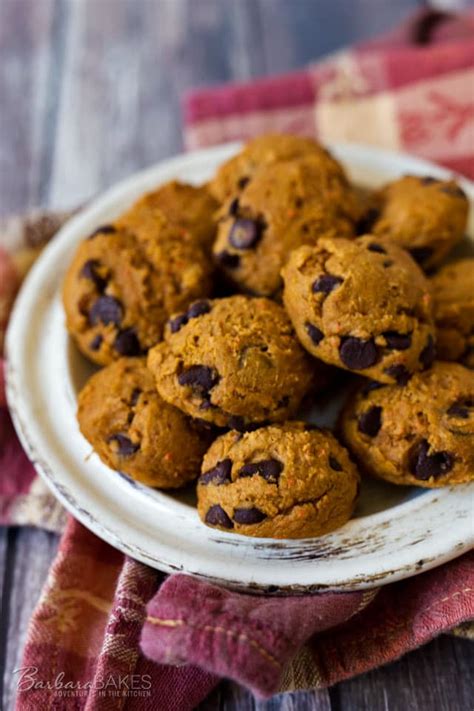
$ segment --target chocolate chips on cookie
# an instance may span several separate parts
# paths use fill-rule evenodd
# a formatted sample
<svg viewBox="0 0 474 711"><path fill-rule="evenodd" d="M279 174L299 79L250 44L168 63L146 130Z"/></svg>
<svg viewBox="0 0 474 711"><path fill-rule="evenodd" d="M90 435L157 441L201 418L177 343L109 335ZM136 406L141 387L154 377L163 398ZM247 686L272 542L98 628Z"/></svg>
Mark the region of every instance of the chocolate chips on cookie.
<svg viewBox="0 0 474 711"><path fill-rule="evenodd" d="M405 387L389 386L368 392L361 390L349 399L342 416L341 425L344 441L364 469L373 475L397 484L408 484L426 487L436 487L472 481L474 476L474 372L456 363L436 362L430 370L414 374Z"/></svg>
<svg viewBox="0 0 474 711"><path fill-rule="evenodd" d="M271 425L241 436L235 432L230 432L216 439L204 457L202 474L198 481L198 512L207 525L246 535L277 538L298 538L322 535L345 523L352 513L358 489L358 473L347 452L330 433L316 428L308 429L303 422L288 422L281 425ZM325 460L320 455L322 450L329 453Z"/></svg>
<svg viewBox="0 0 474 711"><path fill-rule="evenodd" d="M301 342L310 353L329 364L365 375L377 381L405 385L413 373L429 365L434 355L432 299L427 280L417 265L403 249L388 241L382 247L375 243L372 236L367 235L353 240L321 238L315 246L304 246L292 252L282 272L284 283L283 300ZM386 255L390 257L391 265L388 271L384 265Z"/></svg>
<svg viewBox="0 0 474 711"><path fill-rule="evenodd" d="M323 535L345 524L352 514L358 492L360 471L397 484L435 488L474 480L474 306L472 258L444 267L429 281L424 272L436 268L464 233L467 213L467 197L455 182L407 175L376 191L351 186L340 163L313 139L275 134L256 138L220 167L211 183L199 187L172 181L143 196L114 221L100 226L80 244L66 274L63 295L68 331L83 354L101 368L79 393L78 421L81 431L105 464L148 486L175 489L197 479L197 512L205 525L224 532L258 537L299 538ZM331 432L292 418L301 417L333 375L344 371L349 394L338 425L343 446Z"/></svg>
<svg viewBox="0 0 474 711"><path fill-rule="evenodd" d="M155 376L157 388L163 398L193 417L199 417L221 427L235 427L238 420L238 428L244 430L252 424L284 420L293 414L320 371L300 346L288 317L282 307L269 299L235 296L209 301L209 307L193 318L186 317L186 324L181 320L177 329L174 316L165 332L165 340L149 352L148 366Z"/></svg>

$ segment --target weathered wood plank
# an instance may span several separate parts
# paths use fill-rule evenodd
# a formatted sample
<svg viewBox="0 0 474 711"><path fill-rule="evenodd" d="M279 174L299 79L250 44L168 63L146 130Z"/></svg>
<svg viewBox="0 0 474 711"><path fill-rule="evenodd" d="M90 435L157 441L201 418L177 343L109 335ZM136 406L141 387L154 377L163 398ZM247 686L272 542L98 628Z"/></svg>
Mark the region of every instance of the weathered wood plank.
<svg viewBox="0 0 474 711"><path fill-rule="evenodd" d="M47 167L49 123L54 113L54 100L51 96L52 76L55 72L56 38L60 34L54 26L53 15L57 3L53 0L2 0L0 6L0 213L17 212L40 202L48 172Z"/></svg>
<svg viewBox="0 0 474 711"><path fill-rule="evenodd" d="M474 681L472 673L473 652L471 641L442 636L429 644L407 655L397 662L343 683L331 690L331 699L334 709L357 711L432 711L465 711L471 708L474 695Z"/></svg>
<svg viewBox="0 0 474 711"><path fill-rule="evenodd" d="M262 38L268 72L285 72L310 63L318 57L341 48L376 35L393 27L421 4L415 0L397 0L397 2L382 2L376 0L308 0L257 0L262 16Z"/></svg>
<svg viewBox="0 0 474 711"><path fill-rule="evenodd" d="M199 705L196 711L327 711L331 711L331 707L328 690L317 690L280 694L274 696L268 700L258 700L247 690L233 682L222 682L209 696L206 700Z"/></svg>
<svg viewBox="0 0 474 711"><path fill-rule="evenodd" d="M220 82L235 78L243 79L264 69L262 47L256 36L259 28L257 8L250 0L198 0L163 0L151 2L147 0L116 0L111 13L110 0L86 0L70 5L70 31L65 59L63 87L54 156L54 178L51 198L54 205L69 206L79 203L105 187L137 170L181 149L180 101L185 90L200 84Z"/></svg>
<svg viewBox="0 0 474 711"><path fill-rule="evenodd" d="M9 530L9 551L4 579L8 585L8 605L5 616L2 615L2 635L4 635L5 657L3 671L3 709L13 709L16 692L17 677L13 671L20 667L24 642L30 617L39 596L52 560L57 550L58 538L53 534L35 529L13 529Z"/></svg>

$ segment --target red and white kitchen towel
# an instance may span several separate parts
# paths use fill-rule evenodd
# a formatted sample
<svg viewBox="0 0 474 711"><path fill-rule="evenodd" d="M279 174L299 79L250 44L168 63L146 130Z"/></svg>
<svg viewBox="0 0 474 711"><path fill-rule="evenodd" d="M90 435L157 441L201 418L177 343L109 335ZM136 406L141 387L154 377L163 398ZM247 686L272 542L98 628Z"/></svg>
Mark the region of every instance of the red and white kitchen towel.
<svg viewBox="0 0 474 711"><path fill-rule="evenodd" d="M69 518L54 562L30 625L19 682L18 708L137 709L191 709L224 677L234 678L263 697L282 690L330 685L395 659L441 633L457 627L457 634L471 635L474 612L474 552L434 570L376 591L280 598L233 593L180 574L167 577L122 555ZM289 75L195 91L184 99L185 139L189 148L242 138L269 131L284 131L317 136L324 141L357 141L418 154L474 178L474 13L454 17L424 12L386 37ZM63 510L43 485L19 445L8 414L0 366L0 521L4 524L35 525L61 532L67 520ZM0 354L8 316L21 280L41 248L68 216L64 214L40 212L0 221Z"/></svg>

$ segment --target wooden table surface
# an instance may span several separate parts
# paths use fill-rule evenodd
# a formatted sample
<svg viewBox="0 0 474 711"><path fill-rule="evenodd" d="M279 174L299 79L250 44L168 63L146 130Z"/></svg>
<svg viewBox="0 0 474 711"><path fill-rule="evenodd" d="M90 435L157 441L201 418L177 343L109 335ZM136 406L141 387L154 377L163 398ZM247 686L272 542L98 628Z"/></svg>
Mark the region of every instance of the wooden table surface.
<svg viewBox="0 0 474 711"><path fill-rule="evenodd" d="M0 0L0 214L6 214L37 206L72 207L134 171L181 150L180 98L186 88L294 69L337 47L385 30L417 6L416 0L163 0ZM223 682L200 708L205 709L228 709L352 711L466 711L473 708L472 660L470 642L445 636L391 665L327 690L277 696L265 703L255 701L251 695L230 682ZM57 547L57 537L40 530L11 528L0 532L0 557L2 596L0 704L6 710L14 707L16 678L13 672L20 664L27 624Z"/></svg>

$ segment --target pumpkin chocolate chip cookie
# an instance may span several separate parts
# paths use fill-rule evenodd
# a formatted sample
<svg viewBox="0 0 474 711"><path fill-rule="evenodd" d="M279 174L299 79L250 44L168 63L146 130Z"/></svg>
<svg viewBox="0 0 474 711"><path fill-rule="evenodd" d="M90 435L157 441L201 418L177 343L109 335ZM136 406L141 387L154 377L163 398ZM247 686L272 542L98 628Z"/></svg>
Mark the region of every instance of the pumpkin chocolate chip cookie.
<svg viewBox="0 0 474 711"><path fill-rule="evenodd" d="M430 371L415 374L405 388L388 386L368 391L363 389L349 400L341 418L341 427L345 443L363 467L371 474L394 483L432 488L474 481L474 372L456 363L436 362Z"/></svg>
<svg viewBox="0 0 474 711"><path fill-rule="evenodd" d="M358 204L352 191L342 174L323 172L319 163L312 155L301 159L267 165L262 167L240 193L224 205L221 212L217 238L213 248L215 259L231 280L243 290L258 295L271 296L278 292L281 287L280 271L290 252L303 244L314 244L324 236L351 237L354 233L354 226Z"/></svg>
<svg viewBox="0 0 474 711"><path fill-rule="evenodd" d="M164 341L151 349L147 364L155 376L158 390L164 399L193 417L204 419L218 426L242 429L254 423L283 420L293 414L312 383L316 370L298 342L289 319L282 307L268 299L234 296L210 301L202 300L192 304L186 312L173 316L166 329Z"/></svg>
<svg viewBox="0 0 474 711"><path fill-rule="evenodd" d="M209 444L209 436L179 410L164 402L157 393L153 376L147 369L145 358L122 358L92 376L80 393L78 403L78 419L81 431L105 464L130 476L138 481L157 488L178 488L199 475L202 457Z"/></svg>
<svg viewBox="0 0 474 711"><path fill-rule="evenodd" d="M285 284L283 300L300 340L309 352L327 363L356 372L378 381L403 385L407 383L413 372L429 366L434 359L434 332L431 297L427 280L417 265L405 251L390 241L380 242L373 236L367 235L356 240L338 239L321 239L315 247L304 246L293 252L282 272Z"/></svg>
<svg viewBox="0 0 474 711"><path fill-rule="evenodd" d="M380 206L380 216L375 221L371 231L379 237L388 237L409 251L417 262L426 270L430 270L441 262L465 233L468 213L468 201L465 194L455 181L444 181L429 177L406 176L387 185L379 192Z"/></svg>
<svg viewBox="0 0 474 711"><path fill-rule="evenodd" d="M322 535L343 525L352 514L358 489L358 473L347 452L329 432L316 429L301 422L288 422L282 425L273 425L243 434L232 431L216 439L204 457L201 475L198 482L198 511L201 518L207 525L245 535L278 538L303 538Z"/></svg>
<svg viewBox="0 0 474 711"><path fill-rule="evenodd" d="M438 357L443 360L458 361L469 367L474 368L474 258L457 261L442 268L430 281L433 295Z"/></svg>
<svg viewBox="0 0 474 711"><path fill-rule="evenodd" d="M68 330L82 352L93 362L104 365L121 356L136 356L144 353L162 337L163 328L170 314L185 307L195 299L208 294L210 290L211 262L202 249L179 235L174 227L158 211L151 220L143 219L133 233L116 225L105 225L79 245L65 278L63 296Z"/></svg>

